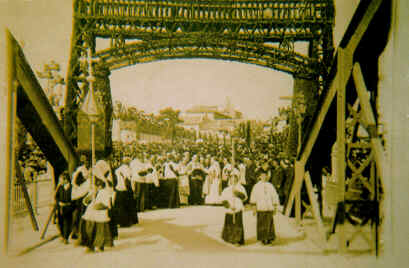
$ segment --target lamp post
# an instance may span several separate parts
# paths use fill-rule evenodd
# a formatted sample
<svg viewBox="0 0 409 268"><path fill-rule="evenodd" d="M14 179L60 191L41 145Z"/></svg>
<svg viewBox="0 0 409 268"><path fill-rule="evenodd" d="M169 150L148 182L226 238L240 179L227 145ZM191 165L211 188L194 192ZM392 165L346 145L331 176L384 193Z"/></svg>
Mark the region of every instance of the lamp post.
<svg viewBox="0 0 409 268"><path fill-rule="evenodd" d="M93 75L91 57L91 52L89 48L88 52L87 59L89 66L90 71L87 80L89 83L90 88L88 92L80 109L87 115L89 120L91 124L91 181L92 189L95 190L95 176L94 175L93 168L95 165L95 125L98 120L100 112L98 112L97 103L95 98L94 89L94 85L95 79ZM96 194L94 190L94 195Z"/></svg>

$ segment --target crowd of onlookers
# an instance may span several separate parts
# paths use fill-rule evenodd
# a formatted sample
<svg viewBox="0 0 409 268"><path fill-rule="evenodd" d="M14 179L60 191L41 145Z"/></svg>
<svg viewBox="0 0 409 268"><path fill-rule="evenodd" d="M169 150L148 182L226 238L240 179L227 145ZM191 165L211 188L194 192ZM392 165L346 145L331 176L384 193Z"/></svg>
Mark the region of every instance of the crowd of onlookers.
<svg viewBox="0 0 409 268"><path fill-rule="evenodd" d="M256 145L249 146L239 140L232 144L215 144L210 142L165 144L155 143L150 144L116 145L110 159L99 159L91 169L89 156L81 155L81 165L71 174L63 173L56 191L57 217L64 242L68 243L68 238L77 239L79 244L86 246L89 251L103 250L105 246L112 246L118 234L118 227L127 227L138 223L138 213L147 210L159 208L175 208L185 205L223 205L228 210L223 235L225 240L235 244L242 244L241 238L231 234L236 227L242 230L242 223L237 226L236 215L240 219L238 208L234 204L242 204L240 207L252 200L256 203L257 197L249 198L254 186L263 181L273 186L276 193L275 204L285 204L292 182L292 163L281 154L272 156L268 146L258 151ZM258 189L259 194L266 193ZM266 238L263 243L270 240Z"/></svg>

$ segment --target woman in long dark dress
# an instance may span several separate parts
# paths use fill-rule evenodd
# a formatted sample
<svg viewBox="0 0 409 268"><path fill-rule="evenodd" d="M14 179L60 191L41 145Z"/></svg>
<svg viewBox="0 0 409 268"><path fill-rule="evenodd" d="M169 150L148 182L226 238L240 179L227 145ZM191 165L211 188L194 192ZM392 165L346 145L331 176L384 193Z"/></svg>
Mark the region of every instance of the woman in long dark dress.
<svg viewBox="0 0 409 268"><path fill-rule="evenodd" d="M199 162L198 157L197 155L194 155L191 162L190 162L188 166L188 170L191 171L190 174L190 181L189 179L190 185L190 197L189 204L194 205L201 205L203 202L202 194L203 192L203 182L206 176L203 165Z"/></svg>
<svg viewBox="0 0 409 268"><path fill-rule="evenodd" d="M123 159L123 163L115 172L117 180L117 183L115 187L116 191L116 195L114 209L114 215L117 219L116 225L117 223L121 227L127 227L131 226L133 222L132 218L132 214L130 212L133 208L132 209L133 199L133 194L130 181L131 175L131 171L129 166L130 158L126 157Z"/></svg>

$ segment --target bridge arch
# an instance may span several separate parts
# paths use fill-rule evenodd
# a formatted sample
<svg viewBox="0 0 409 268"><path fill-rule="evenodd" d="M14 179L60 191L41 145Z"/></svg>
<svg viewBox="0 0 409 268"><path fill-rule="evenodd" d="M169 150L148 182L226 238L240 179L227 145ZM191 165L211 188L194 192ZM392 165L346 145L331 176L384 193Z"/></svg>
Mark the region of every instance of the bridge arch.
<svg viewBox="0 0 409 268"><path fill-rule="evenodd" d="M252 64L277 70L290 74L296 74L301 73L306 76L315 76L319 74L320 66L319 61L288 49L280 48L265 44L254 42L231 40L212 38L214 39L193 38L188 37L176 39L163 39L151 41L138 41L130 43L120 47L113 47L96 52L94 55L98 60L99 64L106 66L109 70L114 70L140 63L152 62L157 60L176 59L206 58L233 61Z"/></svg>
<svg viewBox="0 0 409 268"><path fill-rule="evenodd" d="M332 28L334 21L334 7L333 0L293 0L289 1L277 0L214 0L210 1L182 0L125 0L121 1L111 0L74 0L74 8L73 31L71 41L71 52L67 78L67 93L64 122L65 132L74 144L78 144L77 113L89 85L87 80L89 65L84 61L89 50L94 63L96 82L99 86L99 93L110 98L109 75L110 71L141 63L170 59L186 59L203 58L225 60L253 64L284 72L293 75L294 79L313 80L313 96L318 94L317 80L324 81L329 68L333 50L332 37ZM308 42L308 54L304 55L294 51L294 43L299 41ZM99 38L111 40L110 47L97 51L96 44ZM108 107L112 101L106 101L108 114L105 123L105 127L110 127L109 118L113 107Z"/></svg>

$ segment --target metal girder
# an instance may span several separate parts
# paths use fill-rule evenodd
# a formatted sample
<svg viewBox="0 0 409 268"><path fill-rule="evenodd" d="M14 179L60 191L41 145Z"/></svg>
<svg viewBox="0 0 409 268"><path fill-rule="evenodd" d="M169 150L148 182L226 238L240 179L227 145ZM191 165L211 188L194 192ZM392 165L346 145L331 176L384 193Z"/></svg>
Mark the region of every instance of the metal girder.
<svg viewBox="0 0 409 268"><path fill-rule="evenodd" d="M309 31L305 28L296 28L288 26L274 28L269 25L267 25L256 32L247 24L237 26L237 28L233 26L228 27L223 25L219 27L215 24L208 23L201 25L202 29L206 28L206 32L211 32L223 36L228 39L247 40L252 41L259 40L265 42L280 42L283 38L283 32L285 32L285 36L292 40L301 41L308 41L320 38L320 35L314 32ZM105 25L97 20L95 27L90 30L94 35L103 38L111 38L112 35L116 34L120 34L127 39L136 39L145 40L158 39L179 38L186 36L186 32L182 31L178 32L175 30L179 28L182 29L182 24L171 24L168 26L155 26L156 23L152 23L151 27L147 22L144 26L138 25L126 25L122 27L105 26ZM191 35L203 35L202 31L193 32L189 31L187 32Z"/></svg>
<svg viewBox="0 0 409 268"><path fill-rule="evenodd" d="M78 18L89 18L98 19L107 17L116 19L123 22L129 22L134 20L145 21L147 22L160 20L163 22L185 22L206 22L208 21L215 22L219 21L224 23L257 22L284 24L287 23L296 23L301 24L310 22L313 23L333 23L333 18L334 8L332 2L327 0L277 0L273 1L269 0L254 0L250 1L230 0L195 1L177 0L124 1L119 2L110 0L106 1L100 1L78 0L77 8L74 16Z"/></svg>
<svg viewBox="0 0 409 268"><path fill-rule="evenodd" d="M82 54L90 47L95 60L109 50L95 52L96 38L111 39L110 56L104 56L101 63L113 70L138 63L175 58L207 58L236 61L255 64L292 74L319 77L321 82L325 79L332 56L333 47L332 40L332 28L334 24L334 7L333 0L180 0L125 0L121 1L107 0L75 0L73 7L73 35L71 41L71 53L67 77L67 92L64 127L67 134L74 143L76 139L75 115L82 97L83 88L80 84L86 80L88 65L81 63ZM292 52L296 41L303 41L314 43L315 54L303 56ZM138 43L137 47L128 46L128 42L133 40ZM274 43L282 49L272 47L270 43Z"/></svg>
<svg viewBox="0 0 409 268"><path fill-rule="evenodd" d="M109 38L113 34L121 33L126 39L144 39L150 35L154 34L156 38L167 38L179 28L184 32L202 32L204 28L207 32L222 33L229 38L251 40L256 36L266 42L281 41L284 34L293 40L304 41L318 39L331 31L334 21L334 8L331 0L290 0L262 1L258 0L248 1L187 1L183 0L167 1L124 1L120 3L113 1L90 1L78 0L74 13L74 20L91 21L96 22L90 31L98 37Z"/></svg>
<svg viewBox="0 0 409 268"><path fill-rule="evenodd" d="M139 63L172 58L211 58L229 60L249 63L272 68L288 73L301 72L307 75L314 76L319 68L319 63L315 60L294 52L263 44L231 40L218 39L210 37L203 36L200 38L189 38L161 40L157 40L149 42L136 42L128 44L120 48L116 47L97 52L94 56L100 59L102 64L112 70Z"/></svg>

